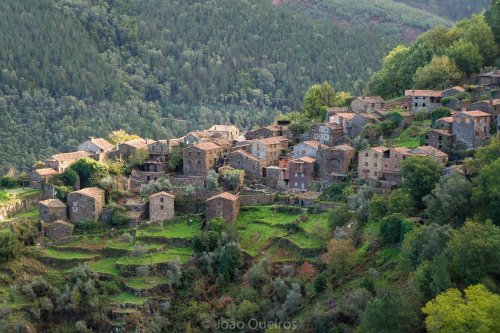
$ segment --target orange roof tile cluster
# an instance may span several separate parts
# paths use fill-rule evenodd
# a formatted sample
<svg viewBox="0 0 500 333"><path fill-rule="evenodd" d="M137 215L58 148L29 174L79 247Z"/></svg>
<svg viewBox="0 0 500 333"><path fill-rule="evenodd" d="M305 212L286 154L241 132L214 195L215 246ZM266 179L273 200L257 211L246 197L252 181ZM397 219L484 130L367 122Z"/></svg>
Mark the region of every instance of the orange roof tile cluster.
<svg viewBox="0 0 500 333"><path fill-rule="evenodd" d="M92 155L88 152L84 151L75 151L77 152L62 153L56 154L52 156L48 159L47 160L59 161L60 162L66 161L77 160Z"/></svg>
<svg viewBox="0 0 500 333"><path fill-rule="evenodd" d="M78 191L72 192L70 193L75 193L83 195L92 197L96 197L100 196L104 194L104 192L102 189L95 187L91 187L89 188L85 188Z"/></svg>
<svg viewBox="0 0 500 333"><path fill-rule="evenodd" d="M312 147L318 148L322 148L327 146L323 144L318 141L313 140L310 140L301 142L302 143Z"/></svg>
<svg viewBox="0 0 500 333"><path fill-rule="evenodd" d="M174 195L170 193L163 191L162 192L158 192L154 194L153 194L149 197L151 198L159 196L167 196L173 198L174 198Z"/></svg>
<svg viewBox="0 0 500 333"><path fill-rule="evenodd" d="M65 208L66 206L63 202L58 199L46 199L48 200L40 201L39 204L41 205L49 207L60 208Z"/></svg>
<svg viewBox="0 0 500 333"><path fill-rule="evenodd" d="M449 155L431 146L421 146L411 150L411 154L429 156L446 157Z"/></svg>
<svg viewBox="0 0 500 333"><path fill-rule="evenodd" d="M41 176L44 176L55 175L59 173L55 170L51 168L41 168L43 169L38 169L34 170L34 174L35 173Z"/></svg>
<svg viewBox="0 0 500 333"><path fill-rule="evenodd" d="M228 192L224 192L217 195L211 197L206 201L209 201L220 198L223 199L231 201L236 201L240 198L236 195L232 194Z"/></svg>
<svg viewBox="0 0 500 333"><path fill-rule="evenodd" d="M103 138L90 138L90 142L92 143L99 148L103 150L110 150L114 148L115 146Z"/></svg>
<svg viewBox="0 0 500 333"><path fill-rule="evenodd" d="M472 111L462 111L462 113L468 115L472 117L490 117L490 114L482 111L476 110Z"/></svg>
<svg viewBox="0 0 500 333"><path fill-rule="evenodd" d="M430 90L406 90L405 93L406 96L417 97L442 97L443 95L442 91Z"/></svg>
<svg viewBox="0 0 500 333"><path fill-rule="evenodd" d="M273 137L261 139L255 140L262 143L266 145L273 144L279 144L285 141L288 141L288 139L282 136L276 136L278 137Z"/></svg>
<svg viewBox="0 0 500 333"><path fill-rule="evenodd" d="M133 147L137 149L145 148L146 149L148 144L150 144L154 142L154 140L148 140L140 138L139 139L135 139L127 141L122 143L122 145L127 145Z"/></svg>
<svg viewBox="0 0 500 333"><path fill-rule="evenodd" d="M444 117L437 120L438 121L443 121L448 123L452 123L453 121L453 117Z"/></svg>
<svg viewBox="0 0 500 333"><path fill-rule="evenodd" d="M221 149L221 147L217 144L211 141L205 141L207 142L202 142L198 143L193 146L194 147L198 149L206 151L213 150Z"/></svg>

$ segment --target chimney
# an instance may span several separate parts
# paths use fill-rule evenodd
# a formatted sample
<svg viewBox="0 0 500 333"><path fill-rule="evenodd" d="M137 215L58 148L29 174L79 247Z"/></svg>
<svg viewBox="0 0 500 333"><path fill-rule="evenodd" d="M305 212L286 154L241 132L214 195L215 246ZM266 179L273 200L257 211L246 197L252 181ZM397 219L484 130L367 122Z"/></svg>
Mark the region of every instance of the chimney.
<svg viewBox="0 0 500 333"><path fill-rule="evenodd" d="M463 108L462 107L461 112L465 112L468 110L465 108Z"/></svg>

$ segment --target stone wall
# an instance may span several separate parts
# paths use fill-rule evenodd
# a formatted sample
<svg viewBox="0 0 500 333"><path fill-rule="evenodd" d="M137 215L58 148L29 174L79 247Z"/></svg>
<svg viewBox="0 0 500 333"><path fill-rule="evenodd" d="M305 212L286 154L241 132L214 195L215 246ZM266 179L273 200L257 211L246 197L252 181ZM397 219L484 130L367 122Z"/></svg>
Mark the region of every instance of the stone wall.
<svg viewBox="0 0 500 333"><path fill-rule="evenodd" d="M41 193L36 193L32 195L21 199L17 198L10 200L7 202L0 205L0 221L8 218L18 213L28 211L37 206L39 201L43 198Z"/></svg>
<svg viewBox="0 0 500 333"><path fill-rule="evenodd" d="M243 206L267 205L273 204L275 202L276 198L276 192L272 192L274 193L256 193L240 194L240 205Z"/></svg>

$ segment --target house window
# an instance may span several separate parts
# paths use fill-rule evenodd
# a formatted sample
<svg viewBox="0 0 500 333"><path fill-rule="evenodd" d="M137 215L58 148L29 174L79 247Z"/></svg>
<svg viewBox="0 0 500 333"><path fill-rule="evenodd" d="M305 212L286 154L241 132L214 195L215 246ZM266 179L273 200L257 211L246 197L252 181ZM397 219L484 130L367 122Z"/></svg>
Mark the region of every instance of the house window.
<svg viewBox="0 0 500 333"><path fill-rule="evenodd" d="M465 123L468 124L470 124L470 118L468 117L465 118Z"/></svg>
<svg viewBox="0 0 500 333"><path fill-rule="evenodd" d="M365 162L365 166L367 167L368 166L368 162Z"/></svg>
<svg viewBox="0 0 500 333"><path fill-rule="evenodd" d="M427 106L426 105L426 103L423 103L423 107Z"/></svg>
<svg viewBox="0 0 500 333"><path fill-rule="evenodd" d="M374 167L378 167L378 165L376 161L374 164Z"/></svg>
<svg viewBox="0 0 500 333"><path fill-rule="evenodd" d="M418 106L418 102L415 102L414 106L417 107Z"/></svg>
<svg viewBox="0 0 500 333"><path fill-rule="evenodd" d="M365 154L365 157L368 157L369 155L369 153L367 151Z"/></svg>
<svg viewBox="0 0 500 333"><path fill-rule="evenodd" d="M164 199L162 198L160 198L160 202L164 202Z"/></svg>
<svg viewBox="0 0 500 333"><path fill-rule="evenodd" d="M160 207L160 210L164 210L164 206L162 204Z"/></svg>

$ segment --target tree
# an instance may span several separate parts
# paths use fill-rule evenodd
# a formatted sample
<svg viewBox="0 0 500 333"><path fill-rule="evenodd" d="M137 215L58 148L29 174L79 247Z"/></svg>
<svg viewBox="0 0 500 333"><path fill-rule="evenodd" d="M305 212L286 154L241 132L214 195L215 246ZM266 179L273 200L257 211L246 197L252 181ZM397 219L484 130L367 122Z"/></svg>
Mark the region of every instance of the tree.
<svg viewBox="0 0 500 333"><path fill-rule="evenodd" d="M467 158L464 164L468 174L476 174L483 168L491 164L495 161L500 157L500 136L494 136L489 144L485 146L478 148L476 151L474 158Z"/></svg>
<svg viewBox="0 0 500 333"><path fill-rule="evenodd" d="M124 142L136 139L140 139L140 137L139 136L134 134L130 134L123 130L116 130L118 131L114 131L108 136L107 140L111 143L115 145L118 145Z"/></svg>
<svg viewBox="0 0 500 333"><path fill-rule="evenodd" d="M481 53L481 55L484 60L484 65L493 65L497 56L497 48L492 30L486 21L484 15L480 14L476 15L473 15L471 19L463 20L456 24L453 30L457 30L464 40L468 41L476 45Z"/></svg>
<svg viewBox="0 0 500 333"><path fill-rule="evenodd" d="M453 281L458 281L462 283L477 283L483 278L489 275L496 275L500 274L500 228L494 225L490 222L483 224L471 221L467 221L463 227L454 231L451 239L448 244L448 252L450 256L450 272Z"/></svg>
<svg viewBox="0 0 500 333"><path fill-rule="evenodd" d="M438 107L432 111L431 113L432 127L438 119L451 116L451 110L445 107Z"/></svg>
<svg viewBox="0 0 500 333"><path fill-rule="evenodd" d="M87 157L79 160L70 166L70 170L71 169L77 172L80 178L80 184L82 188L89 187L97 184L99 180L109 175L109 169L107 165Z"/></svg>
<svg viewBox="0 0 500 333"><path fill-rule="evenodd" d="M486 11L485 18L487 22L491 28L495 40L498 45L500 45L500 1L498 0L491 0L490 8Z"/></svg>
<svg viewBox="0 0 500 333"><path fill-rule="evenodd" d="M168 167L170 171L176 171L178 172L182 170L183 166L183 154L182 147L178 146L172 148L170 153L169 156L168 163Z"/></svg>
<svg viewBox="0 0 500 333"><path fill-rule="evenodd" d="M406 235L404 239L400 256L400 266L407 272L411 272L417 268L423 261L432 261L437 256L441 254L446 249L448 241L452 238L452 233L453 229L448 225L428 224L413 229Z"/></svg>
<svg viewBox="0 0 500 333"><path fill-rule="evenodd" d="M418 206L421 207L422 203L422 198L431 192L440 178L442 168L435 160L430 157L423 157L411 156L402 162L401 173L403 181L402 186L413 198Z"/></svg>
<svg viewBox="0 0 500 333"><path fill-rule="evenodd" d="M447 56L434 56L430 63L425 66L420 68L415 72L414 81L415 88L422 89L444 89L447 87L453 86L459 83L463 75L452 60Z"/></svg>
<svg viewBox="0 0 500 333"><path fill-rule="evenodd" d="M483 59L480 52L478 46L467 40L460 39L455 42L451 47L446 50L446 54L457 66L461 71L469 75L475 72L479 71L483 64Z"/></svg>
<svg viewBox="0 0 500 333"><path fill-rule="evenodd" d="M433 298L441 292L451 287L451 282L448 270L448 259L444 254L440 254L431 261L425 261L421 263L413 274L413 281L422 294L424 300L428 300Z"/></svg>
<svg viewBox="0 0 500 333"><path fill-rule="evenodd" d="M222 179L222 180L231 191L233 191L237 189L241 185L241 181L244 175L244 170L234 169L232 170L225 170L221 171Z"/></svg>
<svg viewBox="0 0 500 333"><path fill-rule="evenodd" d="M382 237L384 244L389 244L398 243L403 241L405 235L410 229L411 231L412 225L408 222L407 222L403 215L397 213L385 217L380 220L380 233Z"/></svg>
<svg viewBox="0 0 500 333"><path fill-rule="evenodd" d="M333 272L339 276L344 276L355 266L357 259L356 251L352 241L344 239L331 239L327 246L327 253L323 255L322 260Z"/></svg>
<svg viewBox="0 0 500 333"><path fill-rule="evenodd" d="M500 182L498 182L498 176L500 173L500 158L480 170L478 176L473 179L472 203L484 219L492 219L496 224L500 224Z"/></svg>
<svg viewBox="0 0 500 333"><path fill-rule="evenodd" d="M500 327L500 296L489 291L484 285L479 284L467 287L463 295L458 289L450 289L430 301L422 308L422 312L427 315L425 323L428 332L433 333L467 333L478 332L491 333L498 332L498 327Z"/></svg>
<svg viewBox="0 0 500 333"><path fill-rule="evenodd" d="M339 204L329 212L328 217L329 215L329 220L331 228L334 229L337 227L342 227L353 219L354 215L353 213L349 211L346 204Z"/></svg>
<svg viewBox="0 0 500 333"><path fill-rule="evenodd" d="M426 214L432 222L440 224L452 223L455 227L462 225L466 217L469 212L472 189L472 185L461 173L455 173L453 174L442 176L439 182L429 195L426 196L422 199L426 207Z"/></svg>
<svg viewBox="0 0 500 333"><path fill-rule="evenodd" d="M12 232L8 231L2 231L0 234L0 261L9 261L19 256L21 246L18 240Z"/></svg>
<svg viewBox="0 0 500 333"><path fill-rule="evenodd" d="M140 148L133 151L128 158L128 163L133 167L140 167L146 164L147 160L148 160L149 156L148 150L144 148Z"/></svg>
<svg viewBox="0 0 500 333"><path fill-rule="evenodd" d="M219 274L225 277L225 281L233 281L237 276L237 271L241 268L243 261L243 257L242 252L238 243L234 242L230 242L222 247L221 250L219 259L218 268Z"/></svg>
<svg viewBox="0 0 500 333"><path fill-rule="evenodd" d="M212 170L210 170L207 175L205 183L207 191L208 190L213 191L218 189L219 185L218 186L219 175L216 171Z"/></svg>
<svg viewBox="0 0 500 333"><path fill-rule="evenodd" d="M374 189L365 183L364 185L359 188L356 193L352 193L352 194L348 196L348 206L350 210L355 212L357 220L360 222L366 222L368 218L370 200L374 193Z"/></svg>
<svg viewBox="0 0 500 333"><path fill-rule="evenodd" d="M413 332L418 331L420 324L416 310L410 302L408 296L399 291L385 293L381 296L371 299L368 303L362 317L360 328L360 332L373 333L390 333Z"/></svg>
<svg viewBox="0 0 500 333"><path fill-rule="evenodd" d="M318 84L311 86L307 91L304 97L303 106L304 111L309 119L319 119L326 110L326 107L332 106L334 103L335 93L333 89L329 83L325 81L325 82L320 85Z"/></svg>

